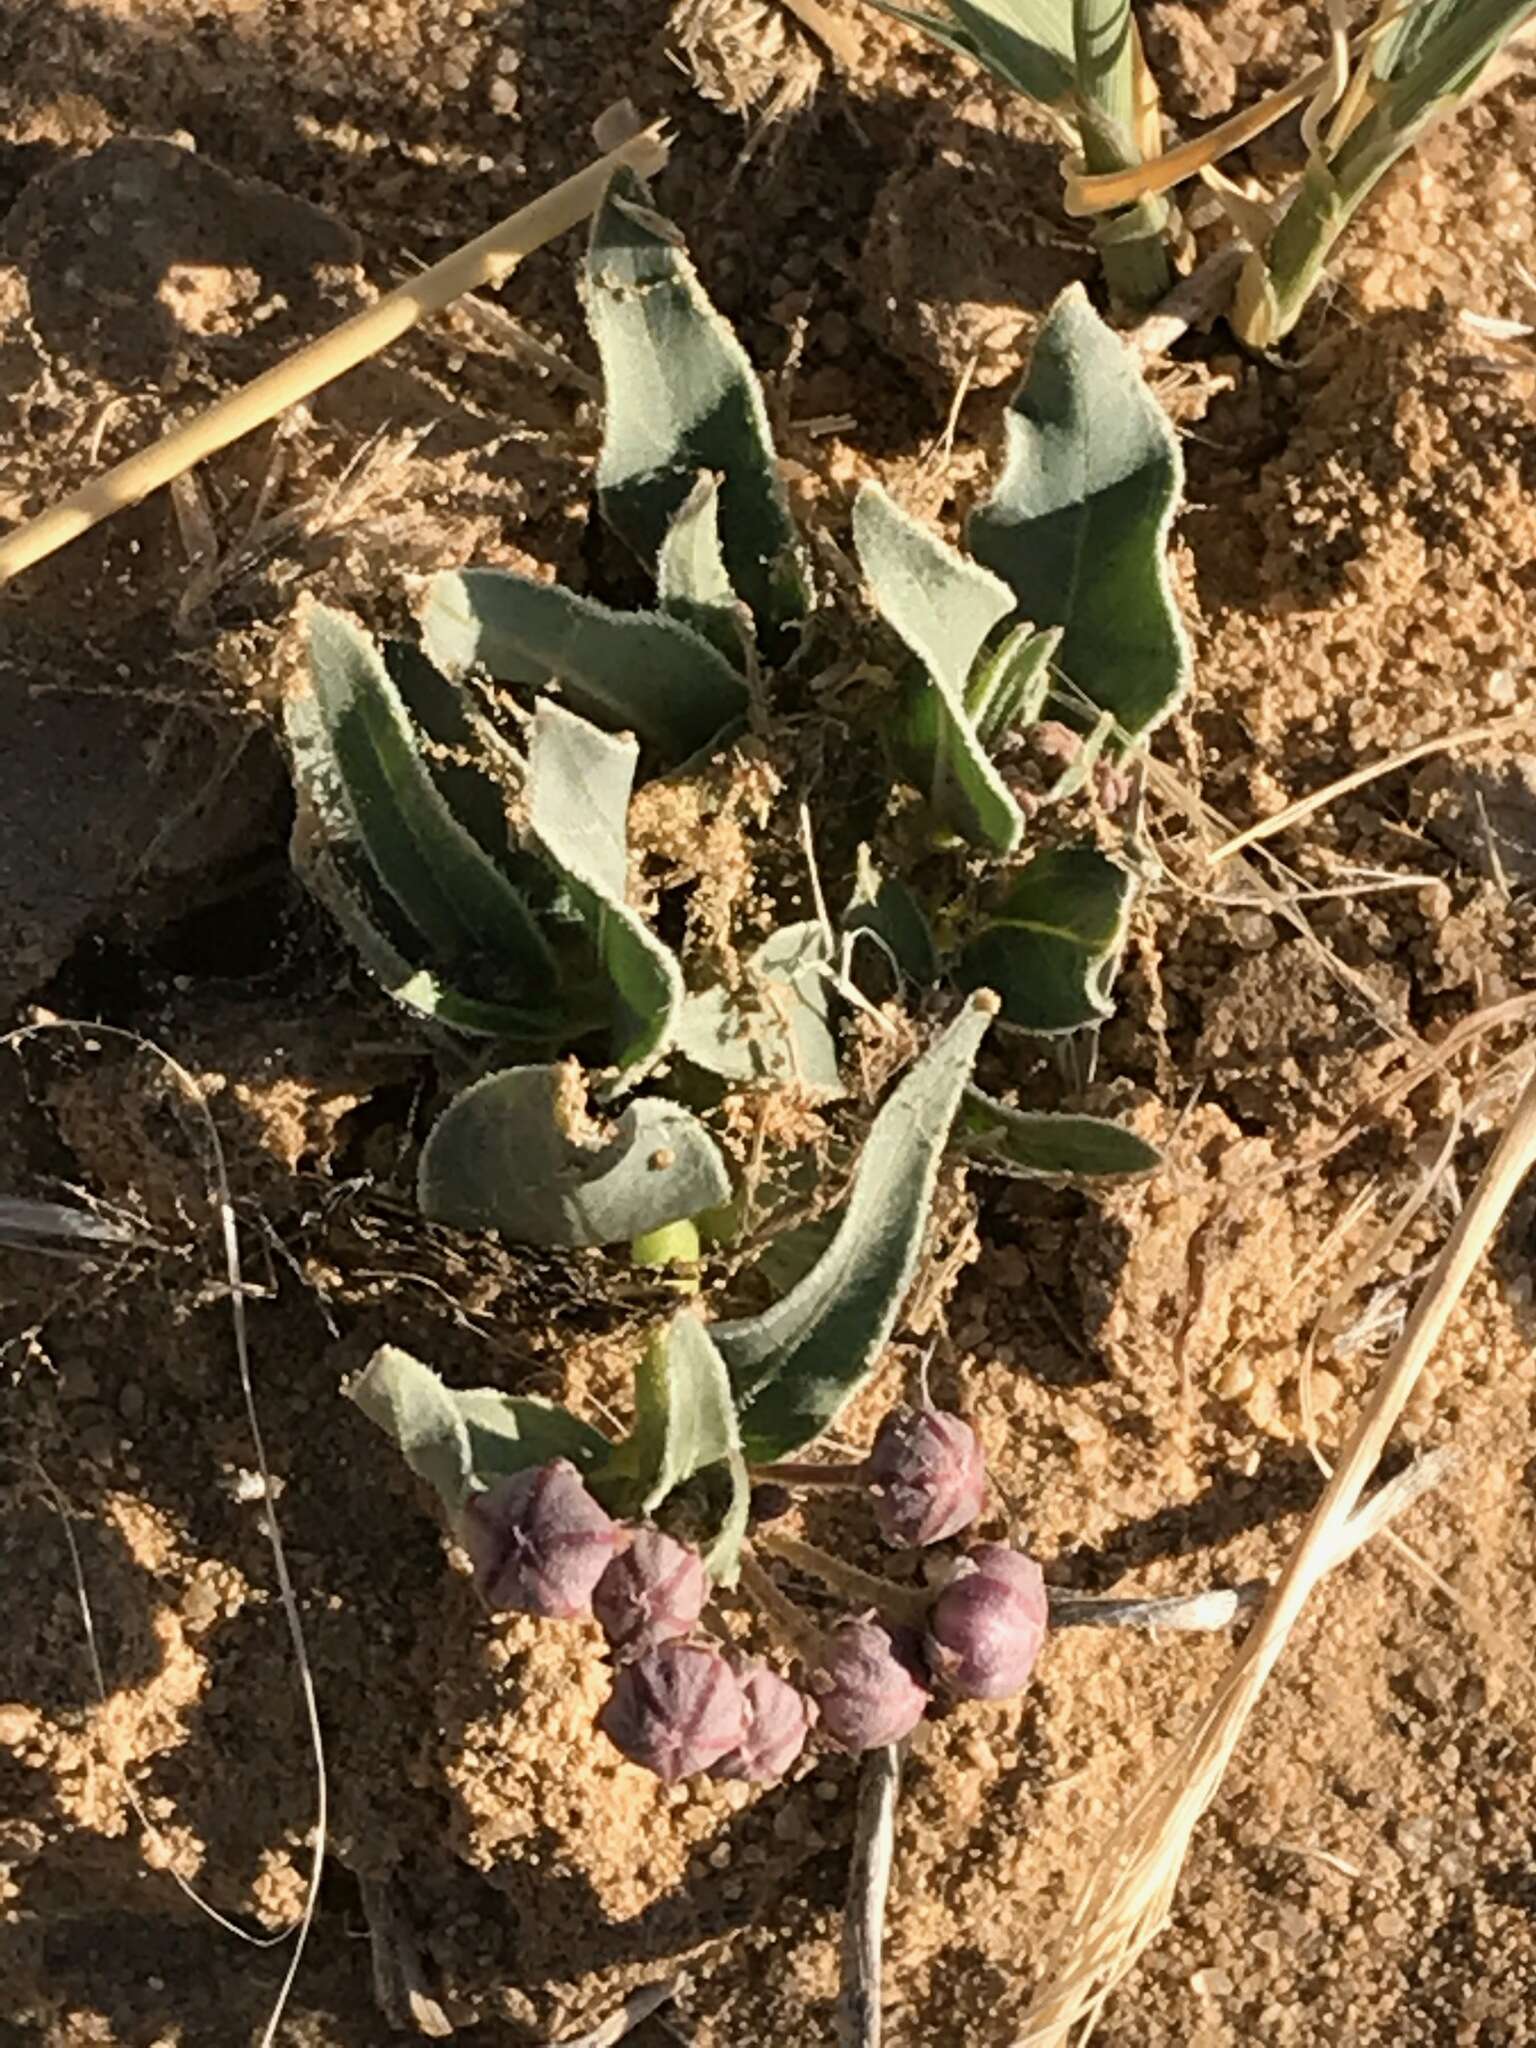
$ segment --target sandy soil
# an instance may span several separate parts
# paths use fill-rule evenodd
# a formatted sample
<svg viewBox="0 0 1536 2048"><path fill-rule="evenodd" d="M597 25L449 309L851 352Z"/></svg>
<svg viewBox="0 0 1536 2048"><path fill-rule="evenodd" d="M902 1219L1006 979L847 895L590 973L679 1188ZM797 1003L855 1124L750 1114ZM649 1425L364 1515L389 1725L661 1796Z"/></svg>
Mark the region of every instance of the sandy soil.
<svg viewBox="0 0 1536 2048"><path fill-rule="evenodd" d="M581 583L607 573L589 490L597 420L568 247L539 255L504 295L506 312L568 367L532 361L507 323L460 313L23 579L0 603L0 1003L148 1033L209 1096L243 1225L256 1382L328 1742L333 1856L287 2039L338 2048L382 2038L369 1928L434 1998L466 2042L529 2042L589 2025L658 1970L687 1966L687 1997L637 2043L829 2040L854 1771L835 1761L771 1792L644 1779L594 1735L595 1631L484 1618L412 1483L336 1390L385 1333L462 1378L615 1402L644 1310L601 1267L424 1238L391 1196L432 1088L421 1046L359 980L286 868L287 788L271 720L300 589L399 624L421 571L468 559L544 564ZM1524 708L1536 599L1536 377L1459 316L1536 316L1513 259L1533 245L1536 91L1520 68L1395 175L1343 251L1334 285L1280 361L1198 337L1155 380L1185 432L1189 487L1177 558L1200 663L1194 708L1158 749L1175 783L1155 809L1170 882L1145 900L1092 1091L1168 1141L1168 1173L1108 1197L978 1183L950 1204L970 1251L939 1322L934 1387L976 1419L1000 1488L996 1530L1028 1539L1063 1583L1171 1591L1272 1573L1322 1482L1306 1438L1336 1446L1503 1115L1536 1002L1536 794L1528 756L1498 744L1395 771L1271 843L1283 863L1212 883L1193 795L1239 827L1387 751ZM769 381L803 511L835 543L863 474L947 523L975 496L1039 311L1090 263L1061 210L1046 132L944 55L873 23L857 77L836 76L734 177L749 122L701 96L676 58L664 7L12 0L0 34L0 515L19 520L583 160L591 118L621 91L680 130L663 198ZM315 1795L299 1692L261 1524L208 1206L208 1141L163 1068L106 1033L49 1035L0 1052L0 1191L83 1190L129 1221L126 1240L86 1266L11 1253L0 1262L0 2043L205 2048L257 2039L287 1956L210 1924L173 1880L259 1936L289 1927L301 1905ZM1196 1845L1168 1931L1103 2017L1106 2044L1536 2042L1536 1694L1526 1602L1536 1555L1531 1204L1464 1303L1394 1448L1454 1444L1455 1479L1325 1590L1297 1636ZM1027 1699L938 1721L916 1746L901 1810L886 1986L895 2048L1000 2048L1014 2039L1044 1945L1155 1752L1212 1688L1230 1645L1078 1633L1054 1641ZM1315 44L1310 9L1157 0L1148 33L1180 117L1206 118L1284 77ZM106 1685L98 1699L63 1525L37 1466L68 1501ZM859 1443L921 1355L912 1333L845 1426ZM1378 1241L1451 1138L1451 1166L1383 1256ZM791 793L827 801L826 770L796 759ZM974 365L950 449L940 439L957 379ZM1275 176L1295 152L1283 134L1250 167Z"/></svg>

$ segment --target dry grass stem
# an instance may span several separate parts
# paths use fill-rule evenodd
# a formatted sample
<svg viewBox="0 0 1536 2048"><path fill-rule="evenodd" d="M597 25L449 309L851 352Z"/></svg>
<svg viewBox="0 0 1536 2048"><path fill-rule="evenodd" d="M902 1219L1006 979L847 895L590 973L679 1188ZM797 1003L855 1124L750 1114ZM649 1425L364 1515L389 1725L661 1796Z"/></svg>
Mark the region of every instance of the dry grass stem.
<svg viewBox="0 0 1536 2048"><path fill-rule="evenodd" d="M638 1988L627 1997L620 2008L597 2026L575 2037L567 2037L559 2043L551 2043L549 2048L611 2048L678 1995L686 1981L680 1973Z"/></svg>
<svg viewBox="0 0 1536 2048"><path fill-rule="evenodd" d="M257 2048L274 2048L315 1918L328 1843L329 1783L314 1674L277 1510L277 1491L267 1457L255 1398L246 1316L246 1295L233 1202L223 1144L202 1087L170 1054L136 1032L107 1024L51 1019L7 1033L0 1044L13 1048L50 1030L82 1034L94 1040L112 1038L157 1061L200 1127L206 1146L209 1199L218 1223L223 1283L230 1308L238 1380L261 1490L262 1530L271 1552L278 1593L294 1656L315 1778L315 1814L309 1838L311 1858L302 1911L296 1924L273 1938L253 1936L206 1904L178 1875L176 1881L185 1894L221 1927L262 1948L293 1936L291 1953ZM61 1516L72 1561L93 1676L104 1704L106 1689L80 1557L67 1514L56 1488L45 1481ZM150 1826L135 1793L125 1784L131 1806L146 1828Z"/></svg>
<svg viewBox="0 0 1536 2048"><path fill-rule="evenodd" d="M595 210L614 171L627 165L648 176L664 166L668 145L661 128L653 126L627 141L319 339L298 350L191 421L117 465L0 540L0 586L117 511L131 506L211 455L258 428L401 337L420 320L469 292L502 282L526 255L574 226Z"/></svg>
<svg viewBox="0 0 1536 2048"><path fill-rule="evenodd" d="M1142 1598L1086 1595L1047 1588L1051 1627L1123 1627L1150 1632L1207 1633L1229 1628L1242 1612L1254 1606L1269 1588L1261 1581L1234 1588L1213 1587L1191 1595Z"/></svg>
<svg viewBox="0 0 1536 2048"><path fill-rule="evenodd" d="M1420 743L1362 767L1233 836L1206 856L1213 866L1304 819L1372 781L1422 759L1473 744L1496 743L1536 722L1536 712L1527 710L1480 726L1469 727Z"/></svg>
<svg viewBox="0 0 1536 2048"><path fill-rule="evenodd" d="M894 1853L895 1820L904 1745L894 1745L870 1751L862 1766L841 1951L841 1980L836 2012L837 2036L843 2048L880 2048L883 2033L882 1968L884 1920Z"/></svg>
<svg viewBox="0 0 1536 2048"><path fill-rule="evenodd" d="M1124 338L1146 363L1166 353L1192 329L1203 328L1225 312L1230 303L1248 251L1235 239L1218 248L1177 284Z"/></svg>
<svg viewBox="0 0 1536 2048"><path fill-rule="evenodd" d="M394 1881L362 1877L359 1882L361 1902L368 1925L375 2001L392 2027L407 2026L426 2038L444 2039L455 2029L428 1986L416 1940L401 1911Z"/></svg>
<svg viewBox="0 0 1536 2048"><path fill-rule="evenodd" d="M1273 1590L1270 1581L1256 1580L1234 1587L1211 1588L1191 1595L1148 1597L1094 1596L1047 1588L1052 1628L1080 1626L1126 1627L1149 1632L1210 1633L1229 1627L1243 1613L1258 1605ZM1385 1485L1342 1526L1327 1568L1337 1565L1386 1529L1391 1520L1447 1476L1455 1457L1448 1449L1428 1454Z"/></svg>
<svg viewBox="0 0 1536 2048"><path fill-rule="evenodd" d="M1187 1736L1163 1759L1105 1851L1098 1869L1074 1904L1027 2013L1017 2048L1057 2048L1079 2029L1090 2029L1104 2002L1165 1924L1194 1828L1214 1797L1246 1722L1310 1595L1323 1575L1340 1560L1356 1506L1425 1365L1536 1155L1536 1075L1527 1081L1503 1136L1433 1268L1325 1491L1292 1552L1257 1625L1236 1654L1210 1704Z"/></svg>
<svg viewBox="0 0 1536 2048"><path fill-rule="evenodd" d="M1255 869L1249 869L1249 881L1258 905L1289 926L1327 973L1359 1003L1385 1037L1422 1053L1424 1043L1383 1005L1380 995L1363 973L1353 968L1319 938L1298 906L1307 886L1266 849L1257 856L1268 863L1286 886L1279 887ZM1148 785L1202 836L1216 829L1230 833L1230 825L1168 766L1150 758L1147 762ZM1203 890L1164 863L1172 881L1196 898L1222 907L1228 904L1226 895Z"/></svg>
<svg viewBox="0 0 1536 2048"><path fill-rule="evenodd" d="M851 26L817 0L779 0L779 4L795 17L825 48L835 61L850 72L857 67L862 53L860 39Z"/></svg>

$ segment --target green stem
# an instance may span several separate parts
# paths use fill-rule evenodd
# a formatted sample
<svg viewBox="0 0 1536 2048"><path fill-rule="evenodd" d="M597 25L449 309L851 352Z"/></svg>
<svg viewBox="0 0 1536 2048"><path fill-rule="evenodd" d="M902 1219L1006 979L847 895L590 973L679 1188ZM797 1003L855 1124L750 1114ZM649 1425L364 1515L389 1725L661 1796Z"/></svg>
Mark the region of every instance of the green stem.
<svg viewBox="0 0 1536 2048"><path fill-rule="evenodd" d="M782 1559L787 1564L864 1606L872 1607L885 1619L899 1626L923 1630L932 1595L903 1587L851 1564L800 1539L769 1530L760 1532L753 1538L758 1547Z"/></svg>
<svg viewBox="0 0 1536 2048"><path fill-rule="evenodd" d="M1134 138L1136 59L1130 0L1074 0L1073 19L1079 130L1084 165L1092 175L1134 168L1142 159ZM1171 286L1172 276L1166 244L1168 205L1155 194L1101 220L1094 235L1113 297L1128 307L1140 309L1155 303Z"/></svg>
<svg viewBox="0 0 1536 2048"><path fill-rule="evenodd" d="M751 1467L752 1480L799 1488L844 1489L861 1486L866 1483L866 1465L862 1462L821 1464L802 1462L783 1462Z"/></svg>
<svg viewBox="0 0 1536 2048"><path fill-rule="evenodd" d="M1377 105L1353 130L1330 163L1314 156L1271 240L1267 256L1268 309L1256 333L1251 319L1246 337L1267 343L1290 333L1315 288L1338 239L1370 192L1400 157L1425 137L1433 123L1462 104L1495 54L1536 11L1536 0L1469 0L1416 53L1416 60L1403 75L1376 82Z"/></svg>
<svg viewBox="0 0 1536 2048"><path fill-rule="evenodd" d="M814 1620L785 1595L764 1568L748 1551L744 1550L740 1559L740 1583L759 1606L786 1646L809 1667L820 1661L824 1637Z"/></svg>
<svg viewBox="0 0 1536 2048"><path fill-rule="evenodd" d="M633 1264L649 1269L696 1268L701 1256L700 1236L696 1224L690 1219L685 1218L638 1235L631 1242L630 1251ZM697 1271L685 1271L677 1274L671 1282L674 1291L684 1294L696 1294L701 1290Z"/></svg>

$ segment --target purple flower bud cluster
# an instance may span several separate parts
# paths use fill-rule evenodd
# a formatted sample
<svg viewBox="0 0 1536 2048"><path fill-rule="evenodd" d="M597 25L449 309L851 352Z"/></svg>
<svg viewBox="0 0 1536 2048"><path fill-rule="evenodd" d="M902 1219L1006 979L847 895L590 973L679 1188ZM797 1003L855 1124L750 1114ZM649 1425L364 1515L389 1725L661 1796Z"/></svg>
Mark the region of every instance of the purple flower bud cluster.
<svg viewBox="0 0 1536 2048"><path fill-rule="evenodd" d="M845 1750L857 1752L899 1741L914 1729L936 1696L998 1700L1021 1692L1030 1676L1047 1630L1047 1599L1041 1568L1023 1553L985 1542L962 1554L930 1604L922 1634L888 1624L872 1613L844 1620L827 1634L812 1682L826 1734ZM970 1526L984 1511L987 1484L984 1459L976 1434L960 1416L923 1406L894 1408L884 1419L856 1476L874 1495L876 1518L884 1538L895 1547L924 1547L945 1541Z"/></svg>
<svg viewBox="0 0 1536 2048"><path fill-rule="evenodd" d="M712 1643L692 1639L710 1597L710 1580L698 1552L655 1527L627 1527L609 1518L569 1461L560 1459L510 1476L470 1499L459 1518L459 1534L470 1556L477 1587L493 1610L515 1610L554 1620L594 1616L605 1633L616 1670L611 1695L598 1715L598 1726L625 1757L670 1783L699 1772L753 1782L781 1779L800 1756L817 1716L816 1704L763 1663L732 1658Z"/></svg>
<svg viewBox="0 0 1536 2048"><path fill-rule="evenodd" d="M829 1741L850 1754L888 1745L909 1736L938 1697L996 1700L1018 1693L1029 1679L1048 1625L1047 1595L1038 1563L996 1542L977 1544L960 1557L929 1603L921 1627L900 1627L872 1612L846 1616L819 1635L806 1693L760 1661L749 1661L697 1635L712 1589L699 1552L660 1529L611 1520L569 1460L557 1459L506 1477L467 1503L458 1526L487 1604L558 1620L594 1616L608 1640L615 1678L597 1724L622 1755L670 1784L697 1773L746 1782L773 1782L790 1771L819 1721ZM839 1481L868 1486L885 1540L901 1548L935 1545L966 1529L984 1510L987 1476L977 1436L960 1417L927 1407L901 1408L887 1415L862 1466L840 1468Z"/></svg>

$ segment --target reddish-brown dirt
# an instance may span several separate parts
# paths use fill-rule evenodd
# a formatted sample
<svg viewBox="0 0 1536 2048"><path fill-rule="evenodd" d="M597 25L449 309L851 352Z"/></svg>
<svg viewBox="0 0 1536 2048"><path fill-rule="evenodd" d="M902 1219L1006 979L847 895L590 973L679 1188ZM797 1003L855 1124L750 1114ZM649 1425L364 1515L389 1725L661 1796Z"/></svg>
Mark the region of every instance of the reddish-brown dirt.
<svg viewBox="0 0 1536 2048"><path fill-rule="evenodd" d="M426 1242L388 1201L430 1085L419 1044L360 982L286 866L288 791L272 720L302 590L400 624L426 570L477 558L595 574L590 474L599 423L569 244L538 254L500 296L522 332L460 311L30 574L0 599L0 990L10 1021L77 1015L149 1035L196 1078L227 1149L248 1275L254 1380L327 1738L331 1863L284 2039L332 2048L380 2041L413 1974L467 2042L533 2042L593 2024L638 1983L686 1967L682 2000L635 2041L831 2040L855 1766L828 1758L788 1787L662 1786L625 1765L590 1726L603 1686L595 1629L484 1617L418 1488L337 1389L386 1334L449 1374L620 1408L644 1300L615 1303L611 1269ZM1395 771L1270 842L1285 866L1209 867L1196 798L1239 827L1387 752L1526 708L1536 598L1536 372L1461 316L1534 318L1536 92L1524 61L1396 173L1355 228L1297 338L1273 361L1197 336L1153 380L1187 437L1177 568L1199 658L1193 708L1163 740L1151 823L1167 872L1144 896L1089 1103L1122 1109L1169 1146L1165 1174L1104 1197L976 1182L973 1252L934 1327L933 1388L976 1419L998 1484L993 1520L1073 1585L1173 1591L1274 1573L1322 1481L1307 1441L1335 1450L1508 1107L1536 1004L1536 795L1523 745L1487 745ZM679 131L661 198L768 381L801 511L842 548L852 487L868 473L950 527L979 490L1041 311L1093 263L1061 207L1050 131L959 62L872 18L856 77L823 66L814 96L740 168L749 122L695 91L659 0L621 9L436 0L322 8L315 0L10 0L0 50L0 521L20 520L583 161L594 116L622 93ZM0 2043L205 2048L258 2039L288 1954L212 1925L173 1880L256 1936L290 1927L302 1903L316 1794L299 1689L254 1487L199 1123L166 1072L110 1035L59 1033L0 1049L0 1195L79 1192L128 1220L125 1242L88 1264L0 1253ZM1536 1217L1526 1203L1460 1309L1394 1447L1456 1446L1448 1484L1324 1589L1296 1634L1195 1845L1167 1931L1102 2017L1106 2044L1520 2044L1536 2041L1533 1287ZM900 1813L887 1956L888 2039L899 2048L1006 2048L1053 1931L1156 1754L1212 1690L1230 1642L1074 1632L1053 1641L1027 1698L938 1720L915 1745ZM1315 55L1318 9L1155 0L1147 42L1181 120L1215 117ZM636 837L711 876L699 930L725 933L752 833L649 800ZM927 1350L910 1332L840 1429L859 1445ZM58 1497L70 1510L106 1687L97 1697ZM880 1562L865 1520L817 1506L810 1532ZM1431 1171L1459 1114L1450 1168L1388 1249L1380 1234ZM1276 179L1298 160L1285 130L1247 165ZM835 804L835 780L798 762L796 795ZM381 2011L369 1934L395 1969Z"/></svg>

